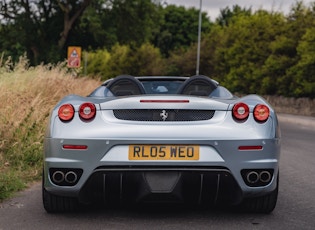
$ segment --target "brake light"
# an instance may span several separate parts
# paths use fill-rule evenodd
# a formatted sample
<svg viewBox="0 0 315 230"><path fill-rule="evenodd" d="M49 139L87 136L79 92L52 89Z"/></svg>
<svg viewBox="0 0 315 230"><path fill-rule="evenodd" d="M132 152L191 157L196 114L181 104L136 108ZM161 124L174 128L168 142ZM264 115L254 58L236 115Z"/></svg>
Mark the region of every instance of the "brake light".
<svg viewBox="0 0 315 230"><path fill-rule="evenodd" d="M74 115L74 107L70 104L65 104L61 106L60 107L58 111L58 116L61 121L69 121L73 119Z"/></svg>
<svg viewBox="0 0 315 230"><path fill-rule="evenodd" d="M65 149L78 150L85 150L89 147L88 146L84 145L63 145L64 150Z"/></svg>
<svg viewBox="0 0 315 230"><path fill-rule="evenodd" d="M239 146L238 149L242 151L251 150L262 150L263 148L263 147L259 145L260 146Z"/></svg>
<svg viewBox="0 0 315 230"><path fill-rule="evenodd" d="M84 119L85 120L90 120L94 118L96 114L96 108L94 104L92 103L86 102L88 103L84 103L80 106L79 110L79 114L80 118Z"/></svg>
<svg viewBox="0 0 315 230"><path fill-rule="evenodd" d="M141 101L140 99L140 103L189 103L189 100L163 100L165 99L161 100L146 100L142 99Z"/></svg>
<svg viewBox="0 0 315 230"><path fill-rule="evenodd" d="M261 122L265 122L268 118L270 114L270 110L269 109L266 105L260 104L259 104L255 106L254 111L254 116L255 120Z"/></svg>
<svg viewBox="0 0 315 230"><path fill-rule="evenodd" d="M248 118L249 114L249 108L247 104L243 103L238 103L236 104L235 104L232 110L233 117L238 120L244 120Z"/></svg>

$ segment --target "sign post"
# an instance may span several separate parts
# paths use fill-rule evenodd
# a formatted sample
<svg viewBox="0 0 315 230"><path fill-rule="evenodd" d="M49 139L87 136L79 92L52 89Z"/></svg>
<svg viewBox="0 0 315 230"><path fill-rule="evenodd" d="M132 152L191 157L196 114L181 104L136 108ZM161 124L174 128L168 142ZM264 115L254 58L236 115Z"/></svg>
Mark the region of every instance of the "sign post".
<svg viewBox="0 0 315 230"><path fill-rule="evenodd" d="M197 56L196 73L196 75L199 75L200 61L200 49L201 35L201 31L202 15L202 0L200 0L199 16L198 31L198 39Z"/></svg>
<svg viewBox="0 0 315 230"><path fill-rule="evenodd" d="M81 65L81 47L75 46L69 46L68 49L68 55L67 62L68 62L67 66L70 68L79 68Z"/></svg>

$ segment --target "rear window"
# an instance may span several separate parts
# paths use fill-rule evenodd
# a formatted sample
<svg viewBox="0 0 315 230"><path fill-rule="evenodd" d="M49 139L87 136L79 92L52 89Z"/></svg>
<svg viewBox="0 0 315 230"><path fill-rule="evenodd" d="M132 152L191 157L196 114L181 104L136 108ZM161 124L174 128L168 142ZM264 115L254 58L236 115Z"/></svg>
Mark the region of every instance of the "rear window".
<svg viewBox="0 0 315 230"><path fill-rule="evenodd" d="M176 94L178 90L183 83L183 81L177 80L172 81L168 80L158 80L154 81L142 81L146 94Z"/></svg>

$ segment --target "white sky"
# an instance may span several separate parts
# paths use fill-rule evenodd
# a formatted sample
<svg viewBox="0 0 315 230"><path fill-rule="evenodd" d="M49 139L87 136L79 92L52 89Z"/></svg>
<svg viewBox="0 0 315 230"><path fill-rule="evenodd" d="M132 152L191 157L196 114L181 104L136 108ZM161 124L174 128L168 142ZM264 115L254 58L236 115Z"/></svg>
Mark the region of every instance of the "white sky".
<svg viewBox="0 0 315 230"><path fill-rule="evenodd" d="M232 0L234 1L228 0L202 0L202 11L207 12L212 22L217 18L220 13L220 9L223 9L228 6L232 8L233 5L238 5L242 7L246 7L246 9L251 7L253 11L259 9L264 9L270 11L280 11L286 14L290 12L291 6L295 4L297 0ZM193 7L199 9L200 4L200 0L163 0L168 4L174 4L180 6L185 6L186 8ZM311 2L315 2L315 0L303 0L303 2L307 7Z"/></svg>

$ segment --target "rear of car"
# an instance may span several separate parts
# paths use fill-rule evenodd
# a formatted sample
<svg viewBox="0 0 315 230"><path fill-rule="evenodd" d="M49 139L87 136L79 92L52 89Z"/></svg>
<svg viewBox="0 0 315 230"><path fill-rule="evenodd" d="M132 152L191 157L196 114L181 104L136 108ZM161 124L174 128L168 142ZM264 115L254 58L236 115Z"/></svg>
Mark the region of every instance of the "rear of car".
<svg viewBox="0 0 315 230"><path fill-rule="evenodd" d="M45 154L43 184L43 201L45 209L49 212L68 211L75 209L78 203L104 202L104 204L167 202L196 204L207 206L225 204L235 205L244 204L249 211L271 212L276 205L278 190L278 168L280 153L280 137L276 113L266 101L256 95L251 95L241 98L236 98L226 89L213 80L203 77L190 78L178 77L140 77L136 79L128 76L108 81L98 88L88 98L71 95L63 99L52 112L45 138Z"/></svg>

